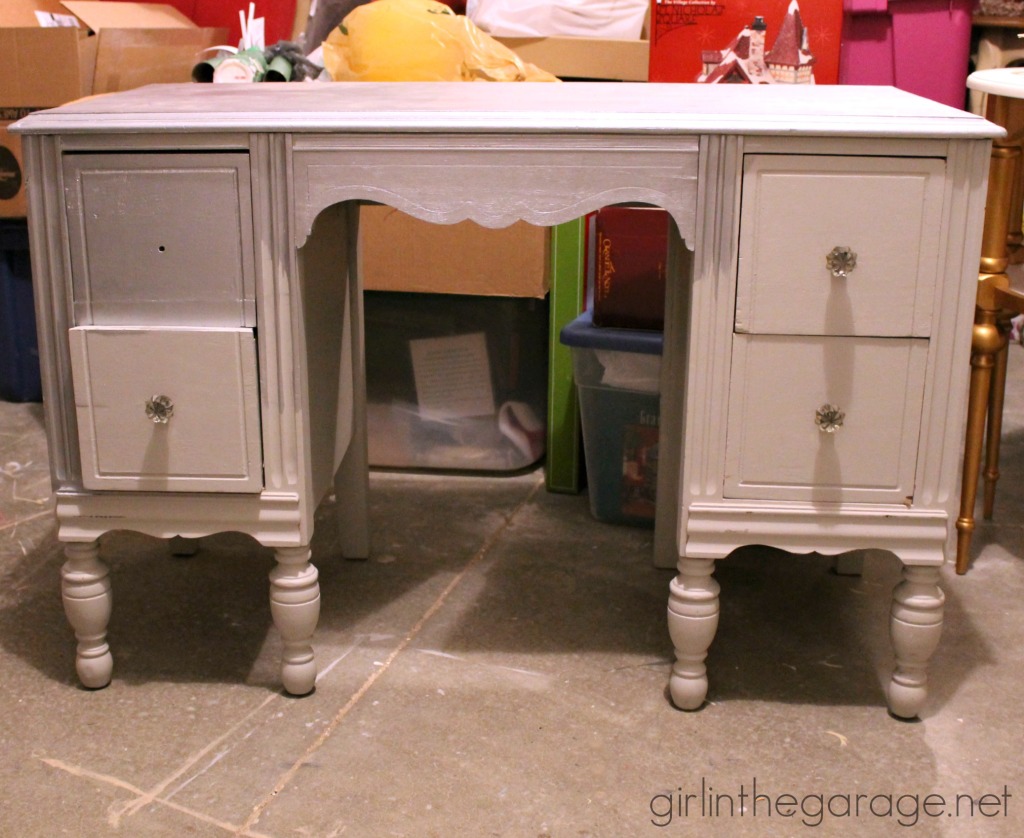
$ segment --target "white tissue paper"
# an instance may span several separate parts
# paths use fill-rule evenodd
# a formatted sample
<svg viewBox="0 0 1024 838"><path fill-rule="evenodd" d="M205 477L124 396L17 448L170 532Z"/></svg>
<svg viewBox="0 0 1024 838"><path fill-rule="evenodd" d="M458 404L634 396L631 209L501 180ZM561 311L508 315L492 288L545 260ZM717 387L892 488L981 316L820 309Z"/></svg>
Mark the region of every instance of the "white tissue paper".
<svg viewBox="0 0 1024 838"><path fill-rule="evenodd" d="M636 40L641 37L649 0L467 0L466 15L480 28L493 36L506 37L528 37L575 36L612 39Z"/></svg>
<svg viewBox="0 0 1024 838"><path fill-rule="evenodd" d="M661 355L595 349L595 356L604 369L600 384L606 386L640 392L655 394L659 392L660 382Z"/></svg>

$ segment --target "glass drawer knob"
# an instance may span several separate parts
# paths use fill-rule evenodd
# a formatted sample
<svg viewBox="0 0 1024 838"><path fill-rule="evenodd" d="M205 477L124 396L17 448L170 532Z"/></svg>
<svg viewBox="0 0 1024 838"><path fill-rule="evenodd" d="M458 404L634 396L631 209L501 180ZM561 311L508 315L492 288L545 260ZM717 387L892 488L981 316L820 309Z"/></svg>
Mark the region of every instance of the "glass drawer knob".
<svg viewBox="0 0 1024 838"><path fill-rule="evenodd" d="M169 421L173 414L174 406L170 398L164 395L155 395L146 401L145 411L148 418L153 422L157 424L165 424Z"/></svg>
<svg viewBox="0 0 1024 838"><path fill-rule="evenodd" d="M845 418L845 414L839 407L826 403L821 406L816 412L815 421L820 431L824 433L834 433L838 428L842 427Z"/></svg>
<svg viewBox="0 0 1024 838"><path fill-rule="evenodd" d="M844 246L836 246L826 257L826 266L834 277L846 277L856 268L857 262L857 255L851 248Z"/></svg>

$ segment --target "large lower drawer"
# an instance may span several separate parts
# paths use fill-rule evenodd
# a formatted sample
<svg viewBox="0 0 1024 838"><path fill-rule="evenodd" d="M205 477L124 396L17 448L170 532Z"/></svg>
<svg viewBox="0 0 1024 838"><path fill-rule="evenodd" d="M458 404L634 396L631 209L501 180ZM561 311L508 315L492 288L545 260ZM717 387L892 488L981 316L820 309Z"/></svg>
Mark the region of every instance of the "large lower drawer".
<svg viewBox="0 0 1024 838"><path fill-rule="evenodd" d="M928 341L911 339L839 338L734 335L724 492L727 497L832 502L910 503L913 496ZM829 432L820 426L826 423L827 405L842 413L842 424Z"/></svg>
<svg viewBox="0 0 1024 838"><path fill-rule="evenodd" d="M256 347L252 329L132 329L109 327L78 327L70 330L71 359L81 453L83 486L89 489L222 492L258 492L263 488Z"/></svg>

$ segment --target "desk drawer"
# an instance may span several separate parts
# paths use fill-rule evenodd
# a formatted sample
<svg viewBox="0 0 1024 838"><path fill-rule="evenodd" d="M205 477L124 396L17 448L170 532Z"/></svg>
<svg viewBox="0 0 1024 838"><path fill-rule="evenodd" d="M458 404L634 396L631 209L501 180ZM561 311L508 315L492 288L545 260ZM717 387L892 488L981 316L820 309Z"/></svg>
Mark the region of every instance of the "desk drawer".
<svg viewBox="0 0 1024 838"><path fill-rule="evenodd" d="M262 475L256 347L252 329L136 329L81 327L71 329L69 334L84 487L90 489L219 492L259 492L262 487Z"/></svg>
<svg viewBox="0 0 1024 838"><path fill-rule="evenodd" d="M857 335L920 337L929 336L942 221L945 160L929 158L891 158L754 154L746 156L744 164L735 331L756 334ZM825 258L836 248L846 247L856 253L856 265L847 276L833 276Z"/></svg>
<svg viewBox="0 0 1024 838"><path fill-rule="evenodd" d="M733 349L733 369L728 418L725 493L726 497L833 502L846 501L906 503L913 497L928 341L916 339L839 338L735 335ZM819 428L818 412L827 404L845 413L841 426L830 433Z"/></svg>
<svg viewBox="0 0 1024 838"><path fill-rule="evenodd" d="M75 324L83 325L255 326L252 214L248 156L244 153L138 154L67 154L63 162L71 254Z"/></svg>

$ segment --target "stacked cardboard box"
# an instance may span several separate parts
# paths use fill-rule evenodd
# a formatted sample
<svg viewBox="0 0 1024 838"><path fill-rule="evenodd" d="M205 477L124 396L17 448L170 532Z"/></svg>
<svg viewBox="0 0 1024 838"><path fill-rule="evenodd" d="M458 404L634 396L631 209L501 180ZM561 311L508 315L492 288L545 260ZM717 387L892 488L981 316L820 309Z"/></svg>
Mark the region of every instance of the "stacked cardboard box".
<svg viewBox="0 0 1024 838"><path fill-rule="evenodd" d="M81 97L162 82L188 82L198 54L206 48L224 42L226 29L199 28L171 6L147 3L38 0L4 0L0 5L0 55L5 66L0 75L0 217L25 217L26 211L20 139L6 130L10 123L35 110L53 107Z"/></svg>

